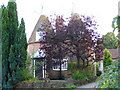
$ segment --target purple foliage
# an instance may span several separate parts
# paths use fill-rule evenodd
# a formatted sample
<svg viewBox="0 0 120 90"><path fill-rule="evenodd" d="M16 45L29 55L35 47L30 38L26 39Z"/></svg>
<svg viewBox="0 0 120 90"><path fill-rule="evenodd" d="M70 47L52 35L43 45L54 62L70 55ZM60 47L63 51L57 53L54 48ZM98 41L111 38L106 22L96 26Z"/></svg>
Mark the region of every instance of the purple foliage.
<svg viewBox="0 0 120 90"><path fill-rule="evenodd" d="M62 60L63 58L69 54L73 54L77 58L78 68L82 63L84 67L87 67L90 63L94 63L95 62L100 61L103 55L103 40L97 32L95 32L96 26L97 26L96 21L92 21L92 18L90 17L80 16L82 17L71 17L71 19L69 21L68 25L65 25L64 23L65 21L62 16L57 16L55 21L54 19L53 21L54 25L51 25L55 27L51 29L46 31L46 34L44 42L42 47L41 48L45 50L46 56L47 59L49 64L48 66L51 66L50 62L51 63L53 63L57 65L60 64L51 60L54 59L52 58Z"/></svg>

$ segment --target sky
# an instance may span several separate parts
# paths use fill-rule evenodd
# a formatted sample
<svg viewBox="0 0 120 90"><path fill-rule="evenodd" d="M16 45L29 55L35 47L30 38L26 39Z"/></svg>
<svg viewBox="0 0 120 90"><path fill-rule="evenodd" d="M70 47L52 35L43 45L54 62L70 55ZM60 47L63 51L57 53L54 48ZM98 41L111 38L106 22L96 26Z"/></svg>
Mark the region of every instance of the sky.
<svg viewBox="0 0 120 90"><path fill-rule="evenodd" d="M25 22L26 29L27 39L28 40L39 18L41 14L47 15L48 16L56 14L59 15L63 15L65 17L70 17L71 13L72 12L80 14L81 15L92 16L96 17L94 19L96 20L98 25L99 25L97 30L101 35L105 35L108 32L114 31L113 30L111 26L112 21L115 16L118 15L118 1L120 0L16 0L17 6L18 15L19 21L20 23L21 18L24 18ZM4 4L6 7L9 0L0 0L0 5L2 5Z"/></svg>

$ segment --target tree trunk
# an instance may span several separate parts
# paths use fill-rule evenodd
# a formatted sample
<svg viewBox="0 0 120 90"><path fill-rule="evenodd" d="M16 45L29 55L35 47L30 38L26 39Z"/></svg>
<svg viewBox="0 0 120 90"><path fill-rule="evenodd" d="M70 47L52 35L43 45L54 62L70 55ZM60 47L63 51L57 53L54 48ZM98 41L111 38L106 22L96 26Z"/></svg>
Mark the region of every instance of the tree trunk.
<svg viewBox="0 0 120 90"><path fill-rule="evenodd" d="M85 60L82 59L83 63L83 67L85 67Z"/></svg>
<svg viewBox="0 0 120 90"><path fill-rule="evenodd" d="M80 59L78 55L77 56L77 67L80 68Z"/></svg>
<svg viewBox="0 0 120 90"><path fill-rule="evenodd" d="M59 48L60 58L59 59L60 69L60 73L59 78L61 81L62 77L62 71L61 64L61 60L63 60L62 51L62 50L63 49ZM61 47L61 46L62 45L58 46Z"/></svg>
<svg viewBox="0 0 120 90"><path fill-rule="evenodd" d="M59 78L61 81L62 77L62 72L61 63L61 59L59 59L60 65L60 74Z"/></svg>
<svg viewBox="0 0 120 90"><path fill-rule="evenodd" d="M89 66L89 62L87 58L87 66Z"/></svg>

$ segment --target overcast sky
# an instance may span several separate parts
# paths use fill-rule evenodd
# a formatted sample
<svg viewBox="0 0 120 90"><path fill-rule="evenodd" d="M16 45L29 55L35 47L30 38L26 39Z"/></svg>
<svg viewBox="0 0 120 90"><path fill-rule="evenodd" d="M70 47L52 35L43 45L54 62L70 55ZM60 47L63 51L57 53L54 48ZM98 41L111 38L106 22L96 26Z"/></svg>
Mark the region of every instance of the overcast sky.
<svg viewBox="0 0 120 90"><path fill-rule="evenodd" d="M17 6L17 8L19 20L19 23L22 17L23 17L25 21L27 37L28 40L30 36L37 22L37 21L41 14L44 14L48 16L51 15L56 14L63 15L65 17L69 17L71 15L71 11L74 11L74 13L79 13L80 15L95 16L96 22L97 20L98 28L98 32L103 35L103 34L107 34L105 33L112 31L111 25L113 17L114 18L117 14L118 16L118 1L120 0L16 0ZM7 3L10 0L0 0L0 5L6 4L5 5L6 7ZM43 5L43 10L41 9L42 7Z"/></svg>

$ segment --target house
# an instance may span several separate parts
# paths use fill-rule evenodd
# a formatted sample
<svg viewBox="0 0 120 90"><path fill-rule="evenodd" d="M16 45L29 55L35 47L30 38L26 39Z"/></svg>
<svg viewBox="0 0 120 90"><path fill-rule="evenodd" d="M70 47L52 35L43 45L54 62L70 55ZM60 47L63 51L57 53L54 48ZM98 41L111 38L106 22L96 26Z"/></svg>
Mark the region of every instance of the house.
<svg viewBox="0 0 120 90"><path fill-rule="evenodd" d="M47 16L43 15L41 15L31 35L28 42L28 47L27 52L28 50L28 54L32 59L32 65L35 66L34 68L34 77L38 77L39 79L43 79L47 77L48 73L49 74L49 78L52 79L58 79L58 78L60 74L60 65L51 66L53 67L51 68L50 68L48 72L47 68L47 64L48 65L45 59L45 55L44 50L40 50L40 48L43 44L40 41L44 40L43 36L46 35L45 32L45 30L51 30L52 28L52 26ZM62 61L61 65L62 71L62 76L63 78L67 78L68 77L67 75L69 71L67 70L68 68L68 61L72 61L75 60L74 56L69 56L65 57ZM80 18L78 14L73 14L71 18L73 19ZM52 59L54 60L54 64L55 64L57 60ZM36 68L37 66L37 69L35 69Z"/></svg>
<svg viewBox="0 0 120 90"><path fill-rule="evenodd" d="M116 49L108 49L112 56L112 59L115 60L117 59L118 55L118 50Z"/></svg>
<svg viewBox="0 0 120 90"><path fill-rule="evenodd" d="M57 79L59 77L59 73L60 69L59 65L57 66L53 66L52 69L53 70L51 70L48 72L47 72L46 67L45 56L44 51L42 50L40 50L41 45L44 45L39 41L44 40L43 36L45 35L45 30L51 30L52 28L51 24L47 16L43 15L41 15L31 35L28 41L28 46L27 51L29 56L33 59L32 61L32 65L35 66L34 68L34 77L38 77L39 79L43 79L47 77L46 74L46 73L49 73L49 78L52 79ZM65 76L67 73L67 66L68 68L67 64L68 58L64 58L62 61L66 62L61 64L62 72L62 77L66 77ZM36 66L38 68L36 69L35 69Z"/></svg>

